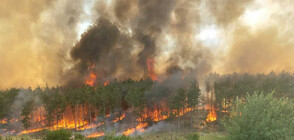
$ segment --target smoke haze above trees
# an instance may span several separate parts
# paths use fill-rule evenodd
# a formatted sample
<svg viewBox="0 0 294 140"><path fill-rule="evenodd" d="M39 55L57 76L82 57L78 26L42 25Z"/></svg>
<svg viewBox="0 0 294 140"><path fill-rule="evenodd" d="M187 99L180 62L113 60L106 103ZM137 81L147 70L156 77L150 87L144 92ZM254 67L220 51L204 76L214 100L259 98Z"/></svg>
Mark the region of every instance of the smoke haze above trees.
<svg viewBox="0 0 294 140"><path fill-rule="evenodd" d="M0 8L0 78L0 89L5 89L13 87L34 87L47 85L51 86L62 85L73 82L82 83L89 73L88 68L94 64L98 79L104 80L132 78L136 80L150 76L148 62L153 64L154 72L160 80L179 78L183 76L201 79L210 72L216 72L221 74L234 72L263 73L287 71L291 73L294 71L294 65L292 61L294 56L293 26L294 16L293 1L276 2L268 0L252 0L248 1L234 0L215 0L205 1L183 0L179 1L173 0L110 0L106 1L100 0L79 0L74 2L67 0L58 0L48 1L44 0L20 2L14 0L10 1L2 1ZM80 37L80 32L84 23L91 25Z"/></svg>

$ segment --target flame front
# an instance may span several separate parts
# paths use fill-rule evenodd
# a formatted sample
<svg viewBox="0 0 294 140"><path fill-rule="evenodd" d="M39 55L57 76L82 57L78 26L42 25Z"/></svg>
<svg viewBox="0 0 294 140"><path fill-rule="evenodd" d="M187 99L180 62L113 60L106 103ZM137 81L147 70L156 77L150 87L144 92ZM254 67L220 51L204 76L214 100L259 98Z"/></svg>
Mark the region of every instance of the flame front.
<svg viewBox="0 0 294 140"><path fill-rule="evenodd" d="M215 109L216 108L212 107L209 112L206 119L207 122L213 122L217 120L217 116L215 110Z"/></svg>
<svg viewBox="0 0 294 140"><path fill-rule="evenodd" d="M60 118L50 123L50 126L46 126L47 122L45 114L45 110L43 106L38 107L37 109L32 112L32 124L31 128L23 131L17 134L25 134L37 132L45 129L52 130L57 130L62 128L66 129L85 130L98 127L104 123L99 122L96 118L98 114L94 114L93 116L89 116L89 106L86 105L73 108L67 106L63 114L61 114ZM214 106L209 106L209 105L201 107L189 107L187 106L178 110L176 109L169 109L166 102L161 102L160 104L156 104L151 108L147 108L147 107L143 110L141 115L136 120L139 124L135 127L131 127L122 132L125 135L130 135L137 131L138 132L143 132L148 125L147 120L151 120L154 122L162 121L167 119L171 117L170 114L174 114L177 118L195 109L204 109L209 110L206 121L211 122L215 121L217 118L216 114L216 110ZM110 113L104 116L105 118L112 119L111 123L115 123L122 120L127 117L127 112L118 113L117 112L113 114ZM104 135L100 132L95 133L97 134L92 134L86 137L99 137ZM0 121L2 123L20 121L15 119L8 120L4 119ZM113 115L114 118L108 118ZM92 118L92 121L89 119ZM90 109L94 110L93 108Z"/></svg>
<svg viewBox="0 0 294 140"><path fill-rule="evenodd" d="M2 119L1 121L0 119L0 124L6 124L7 123L7 119Z"/></svg>
<svg viewBox="0 0 294 140"><path fill-rule="evenodd" d="M102 132L96 132L92 134L87 136L87 138L91 138L100 137L106 135Z"/></svg>
<svg viewBox="0 0 294 140"><path fill-rule="evenodd" d="M147 123L140 123L135 127L137 128L130 128L128 129L124 132L122 133L125 135L130 135L134 133L136 129L137 130L140 132L142 132L146 129L143 128L145 127L149 124Z"/></svg>
<svg viewBox="0 0 294 140"><path fill-rule="evenodd" d="M124 113L119 117L115 118L112 122L114 123L119 121L125 118L125 113Z"/></svg>

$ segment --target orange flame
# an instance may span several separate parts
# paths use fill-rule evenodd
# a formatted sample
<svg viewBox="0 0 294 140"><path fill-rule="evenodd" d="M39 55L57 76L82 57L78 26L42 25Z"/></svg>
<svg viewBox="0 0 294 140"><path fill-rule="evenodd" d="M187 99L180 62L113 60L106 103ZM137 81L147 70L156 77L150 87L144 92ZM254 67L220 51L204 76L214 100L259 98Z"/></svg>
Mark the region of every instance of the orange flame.
<svg viewBox="0 0 294 140"><path fill-rule="evenodd" d="M125 118L125 113L124 113L119 117L115 118L112 122L114 123Z"/></svg>
<svg viewBox="0 0 294 140"><path fill-rule="evenodd" d="M62 128L69 129L84 130L101 126L104 123L98 123L96 119L92 124L89 120L88 108L86 107L83 108L82 106L76 107L74 109L69 106L67 106L64 113L61 115L59 119L52 122L52 126L48 127L46 126L47 120L46 121L45 111L44 107L38 107L38 109L34 110L32 114L32 126L30 129L20 132L20 134L25 134L37 132L46 129L53 130L57 130ZM141 123L136 126L137 127L127 129L123 134L130 135L136 131L143 132L148 124L143 122L146 122L149 118L154 122L165 120L169 118L171 113L175 114L175 117L179 117L187 113L192 111L194 109L203 109L210 110L206 120L208 122L212 122L217 119L214 106L190 107L181 108L180 110L170 110L165 102L161 102L160 104L155 104L153 109L145 108L142 114L136 120ZM110 121L113 123L123 120L126 116L126 112ZM7 119L0 120L0 123L4 123L8 121ZM110 113L104 116L106 117L110 117ZM13 119L9 121L17 121L17 119ZM118 114L117 112L113 114Z"/></svg>
<svg viewBox="0 0 294 140"><path fill-rule="evenodd" d="M212 107L209 112L206 119L207 122L213 122L217 120L217 116L215 110L215 109L216 108Z"/></svg>
<svg viewBox="0 0 294 140"><path fill-rule="evenodd" d="M90 122L84 118L87 113L87 112L85 109L83 113L83 108L81 107L76 107L76 112L74 113L75 117L75 119L74 119L72 110L70 107L66 107L66 109L64 113L58 121L56 120L52 122L53 124L52 126L48 127L45 126L47 121L43 113L43 116L42 113L37 113L35 112L44 111L44 107L40 107L39 111L33 111L32 120L33 118L33 125L30 129L22 131L20 134L25 134L37 132L46 129L53 130L57 130L61 128L67 129L71 129L82 130L93 128L102 125L102 123L91 123L90 125Z"/></svg>
<svg viewBox="0 0 294 140"><path fill-rule="evenodd" d="M96 75L92 70L92 73L91 71L87 80L86 78L85 84L90 86L94 86L94 84L96 79Z"/></svg>
<svg viewBox="0 0 294 140"><path fill-rule="evenodd" d="M148 72L149 73L149 77L154 81L158 80L157 79L157 76L154 71L154 59L149 58L146 60Z"/></svg>
<svg viewBox="0 0 294 140"><path fill-rule="evenodd" d="M31 133L38 132L44 130L44 128L35 128L37 129L26 130L22 131L19 135Z"/></svg>
<svg viewBox="0 0 294 140"><path fill-rule="evenodd" d="M100 137L106 135L102 132L96 132L92 134L87 136L87 138L91 138Z"/></svg>
<svg viewBox="0 0 294 140"><path fill-rule="evenodd" d="M144 127L145 127L149 124L147 123L139 123L136 127L136 128L139 132L143 132L145 130ZM129 135L134 133L135 132L135 128L130 128L128 129L124 132L122 133L125 135Z"/></svg>
<svg viewBox="0 0 294 140"><path fill-rule="evenodd" d="M106 81L106 83L105 81L103 85L106 86L109 84L109 81Z"/></svg>
<svg viewBox="0 0 294 140"><path fill-rule="evenodd" d="M88 69L92 69L92 70L89 75L85 82L85 84L90 86L94 86L95 82L97 77L94 71L93 70L95 66L95 64L93 64L93 65L88 68Z"/></svg>
<svg viewBox="0 0 294 140"><path fill-rule="evenodd" d="M7 119L2 119L1 121L0 119L0 124L6 124L7 123Z"/></svg>

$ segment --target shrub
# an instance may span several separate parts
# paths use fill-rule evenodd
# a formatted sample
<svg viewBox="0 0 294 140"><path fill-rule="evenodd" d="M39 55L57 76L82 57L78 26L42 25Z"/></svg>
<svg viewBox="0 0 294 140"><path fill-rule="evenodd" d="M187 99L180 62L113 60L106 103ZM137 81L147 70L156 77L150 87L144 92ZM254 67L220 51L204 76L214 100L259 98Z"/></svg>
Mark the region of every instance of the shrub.
<svg viewBox="0 0 294 140"><path fill-rule="evenodd" d="M186 138L188 140L199 140L199 135L196 133L191 133L193 134L189 134Z"/></svg>
<svg viewBox="0 0 294 140"><path fill-rule="evenodd" d="M72 136L71 131L63 129L59 129L61 130L52 131L48 131L46 135L45 140L70 140L71 134Z"/></svg>
<svg viewBox="0 0 294 140"><path fill-rule="evenodd" d="M251 96L247 94L245 103L242 103L240 99L236 103L236 107L231 112L231 118L224 121L224 125L226 129L229 134L229 139L236 140L277 140L293 139L294 131L294 109L293 102L287 100L287 98L283 98L277 99L273 97L273 92L266 95L256 92Z"/></svg>
<svg viewBox="0 0 294 140"><path fill-rule="evenodd" d="M84 140L85 138L85 136L79 133L74 133L74 139L77 140Z"/></svg>

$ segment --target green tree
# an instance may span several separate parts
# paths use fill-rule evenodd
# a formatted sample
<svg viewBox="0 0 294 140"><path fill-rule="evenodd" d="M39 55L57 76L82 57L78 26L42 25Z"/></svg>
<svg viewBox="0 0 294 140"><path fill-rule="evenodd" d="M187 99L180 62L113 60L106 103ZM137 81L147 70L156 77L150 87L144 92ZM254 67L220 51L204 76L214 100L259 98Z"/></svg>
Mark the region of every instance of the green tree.
<svg viewBox="0 0 294 140"><path fill-rule="evenodd" d="M273 95L273 91L269 94L265 95L261 92L254 92L254 94L250 96L249 93L246 97L246 102L244 103L240 100L237 101L236 106L231 112L231 118L224 121L224 125L226 129L229 134L229 138L232 140L285 140L289 139L289 140L294 138L294 103L285 98L276 99Z"/></svg>
<svg viewBox="0 0 294 140"><path fill-rule="evenodd" d="M146 89L144 88L144 84L139 82L136 82L131 84L127 86L129 88L126 95L124 99L126 100L127 104L131 107L132 113L134 113L136 117L132 119L135 120L139 117L143 115L142 114L144 110L146 104L145 101L145 93ZM134 121L134 126L138 125L136 123L138 122ZM137 133L135 129L135 136L136 134Z"/></svg>
<svg viewBox="0 0 294 140"><path fill-rule="evenodd" d="M21 112L22 120L21 119L23 126L24 129L27 129L32 125L31 122L32 124L31 119L30 115L31 117L31 113L33 110L34 104L33 100L31 100L25 103L23 108Z"/></svg>
<svg viewBox="0 0 294 140"><path fill-rule="evenodd" d="M95 91L94 87L92 87L88 85L87 85L83 87L83 92L85 95L85 99L87 106L88 104L89 119L90 125L92 122L92 111L95 106L95 101L94 94L95 96Z"/></svg>
<svg viewBox="0 0 294 140"><path fill-rule="evenodd" d="M77 107L80 102L79 99L80 101L80 94L82 90L83 89L73 88L69 88L66 93L67 94L66 97L67 105L69 105L72 111L72 115L74 119L75 127L76 130L77 128L77 119L76 115L77 113L75 112L78 112Z"/></svg>
<svg viewBox="0 0 294 140"><path fill-rule="evenodd" d="M176 110L176 114L171 114L176 116L178 117L177 122L178 129L180 129L181 126L180 121L181 108L183 112L185 108L186 94L186 90L182 88L179 88L176 93L176 94L173 95L170 99L169 105L171 110Z"/></svg>
<svg viewBox="0 0 294 140"><path fill-rule="evenodd" d="M7 118L11 112L12 111L11 108L14 102L14 101L18 95L19 91L19 89L12 88L12 89L6 91L0 92L0 120L6 117Z"/></svg>
<svg viewBox="0 0 294 140"><path fill-rule="evenodd" d="M190 117L190 125L192 128L193 120L193 115L195 115L195 110L194 108L198 105L199 101L200 91L198 84L196 81L193 81L190 86L190 88L187 93L187 103L188 107L192 108L193 110Z"/></svg>

